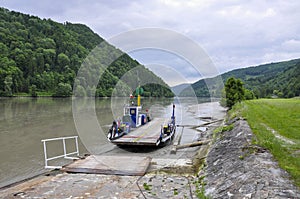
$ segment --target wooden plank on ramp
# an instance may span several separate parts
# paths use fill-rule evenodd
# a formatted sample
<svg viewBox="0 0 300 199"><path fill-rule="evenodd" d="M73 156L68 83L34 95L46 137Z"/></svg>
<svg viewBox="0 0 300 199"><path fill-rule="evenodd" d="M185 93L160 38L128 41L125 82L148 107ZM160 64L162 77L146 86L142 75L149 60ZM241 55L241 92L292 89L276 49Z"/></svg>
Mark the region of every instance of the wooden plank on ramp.
<svg viewBox="0 0 300 199"><path fill-rule="evenodd" d="M78 160L62 168L63 171L75 173L86 173L101 174L120 175L137 176L141 176L145 174L148 168L151 161L150 157L125 156L103 156L91 155L84 159Z"/></svg>

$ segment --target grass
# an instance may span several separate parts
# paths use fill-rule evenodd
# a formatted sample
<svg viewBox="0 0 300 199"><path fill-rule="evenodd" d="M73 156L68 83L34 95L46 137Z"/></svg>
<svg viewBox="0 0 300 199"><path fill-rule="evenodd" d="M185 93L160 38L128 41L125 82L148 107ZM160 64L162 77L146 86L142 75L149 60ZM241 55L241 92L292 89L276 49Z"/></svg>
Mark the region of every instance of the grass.
<svg viewBox="0 0 300 199"><path fill-rule="evenodd" d="M204 186L205 186L204 180L204 176L199 177L195 182L194 180L193 184L194 184L196 188L195 193L196 193L196 197L199 199L210 199L211 197L206 195L205 192Z"/></svg>
<svg viewBox="0 0 300 199"><path fill-rule="evenodd" d="M280 167L287 171L291 176L297 186L300 187L300 114L300 99L261 99L255 100L245 101L239 104L235 105L229 113L231 117L241 116L246 118L253 132L256 136L256 138L253 142L269 150L278 162Z"/></svg>
<svg viewBox="0 0 300 199"><path fill-rule="evenodd" d="M233 124L229 124L231 125L221 126L216 128L213 132L219 134L217 133L222 133L223 132L232 130L234 127L234 125Z"/></svg>
<svg viewBox="0 0 300 199"><path fill-rule="evenodd" d="M28 93L17 93L15 94L14 95L14 96L19 97L28 97L32 96Z"/></svg>
<svg viewBox="0 0 300 199"><path fill-rule="evenodd" d="M52 97L53 93L54 92L48 92L45 91L41 92L37 92L37 95L40 97Z"/></svg>
<svg viewBox="0 0 300 199"><path fill-rule="evenodd" d="M40 92L38 91L37 93L38 97L52 97L53 93L54 92L44 92L46 91ZM29 93L16 93L15 92L14 97L31 97L31 94Z"/></svg>
<svg viewBox="0 0 300 199"><path fill-rule="evenodd" d="M146 191L151 191L152 187L152 185L145 183L144 182L143 186Z"/></svg>

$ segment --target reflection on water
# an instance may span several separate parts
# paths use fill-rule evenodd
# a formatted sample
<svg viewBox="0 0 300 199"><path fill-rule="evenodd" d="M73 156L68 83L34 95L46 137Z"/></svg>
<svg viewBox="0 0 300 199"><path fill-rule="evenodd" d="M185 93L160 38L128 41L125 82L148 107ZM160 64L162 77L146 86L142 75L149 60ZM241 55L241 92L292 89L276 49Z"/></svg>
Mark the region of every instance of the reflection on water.
<svg viewBox="0 0 300 199"><path fill-rule="evenodd" d="M63 99L43 98L0 98L0 187L44 172L44 160L43 147L41 141L43 139L58 137L77 135L75 124L72 112L72 98ZM96 99L94 102L97 119L104 133L107 131L114 118L120 117L123 113L123 107L127 100L123 98L116 98L112 99ZM151 99L142 99L144 109L149 109L150 113L153 117L171 117L172 104L174 99L159 99L153 98ZM194 104L199 103L193 99L175 99L175 102L178 105L176 109L176 117L177 123L186 122L184 123L197 122L191 117L182 115L188 104ZM88 114L86 103L90 101L83 100L79 102L77 108L84 114ZM56 146L51 148L53 154L59 154L62 148ZM81 142L79 143L80 153L83 154L88 152ZM83 135L79 134L80 140ZM106 139L102 142L108 143Z"/></svg>

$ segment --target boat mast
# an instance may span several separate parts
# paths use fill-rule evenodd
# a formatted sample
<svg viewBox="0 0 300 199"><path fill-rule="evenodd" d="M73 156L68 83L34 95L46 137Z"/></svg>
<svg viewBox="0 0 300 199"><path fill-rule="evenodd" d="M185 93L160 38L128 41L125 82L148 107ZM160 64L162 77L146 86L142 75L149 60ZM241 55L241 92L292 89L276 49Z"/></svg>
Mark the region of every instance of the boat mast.
<svg viewBox="0 0 300 199"><path fill-rule="evenodd" d="M140 106L141 104L140 88L140 83L138 71L137 70L137 74L138 86L137 90L136 90L138 95L137 102L137 106Z"/></svg>

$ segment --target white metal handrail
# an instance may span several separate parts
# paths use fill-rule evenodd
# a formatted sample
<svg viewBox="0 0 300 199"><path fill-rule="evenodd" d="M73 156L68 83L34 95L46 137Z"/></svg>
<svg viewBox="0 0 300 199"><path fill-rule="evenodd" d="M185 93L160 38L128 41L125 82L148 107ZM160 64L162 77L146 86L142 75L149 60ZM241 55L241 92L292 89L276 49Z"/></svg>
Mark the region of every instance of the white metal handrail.
<svg viewBox="0 0 300 199"><path fill-rule="evenodd" d="M78 157L71 157L69 156L75 154L78 156L79 156L78 140L78 136L70 136L68 137L63 137L47 139L41 140L41 142L43 142L44 151L45 163L45 168L52 169L60 169L63 167L61 166L50 166L48 165L48 161L60 158L71 159L78 159ZM52 141L56 141L58 140L62 140L63 144L63 149L64 153L63 155L59 155L54 157L48 158L47 153L47 147L46 142ZM75 139L76 149L76 151L68 153L67 153L65 140L67 140L68 139Z"/></svg>

